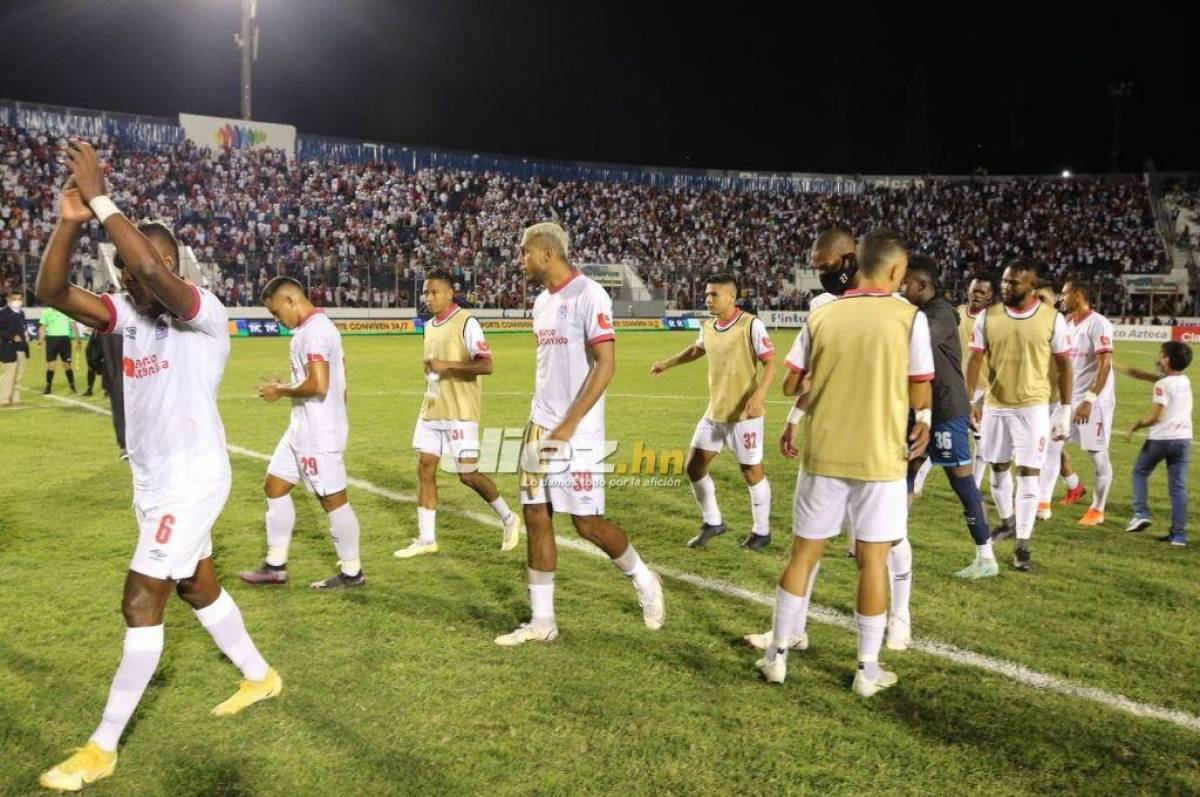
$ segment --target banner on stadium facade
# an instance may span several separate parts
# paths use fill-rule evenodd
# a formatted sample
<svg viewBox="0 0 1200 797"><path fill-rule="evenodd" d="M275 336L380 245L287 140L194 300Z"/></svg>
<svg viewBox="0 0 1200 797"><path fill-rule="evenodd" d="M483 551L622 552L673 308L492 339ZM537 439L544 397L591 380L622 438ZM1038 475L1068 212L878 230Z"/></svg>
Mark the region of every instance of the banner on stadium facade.
<svg viewBox="0 0 1200 797"><path fill-rule="evenodd" d="M606 288L620 288L625 284L624 275L625 270L623 266L606 264L582 264L579 269L586 276Z"/></svg>
<svg viewBox="0 0 1200 797"><path fill-rule="evenodd" d="M290 159L294 157L296 148L296 130L295 126L237 119L179 113L179 123L184 131L188 141L200 147L216 149L280 149L285 151Z"/></svg>
<svg viewBox="0 0 1200 797"><path fill-rule="evenodd" d="M1196 343L1200 343L1200 325L1180 325L1172 327L1172 340L1178 341L1190 344Z"/></svg>
<svg viewBox="0 0 1200 797"><path fill-rule="evenodd" d="M702 319L695 317L679 317L663 317L661 321L663 328L670 330L699 330L702 325Z"/></svg>
<svg viewBox="0 0 1200 797"><path fill-rule="evenodd" d="M415 324L411 319L333 319L334 326L343 334L362 335L412 334L417 331Z"/></svg>
<svg viewBox="0 0 1200 797"><path fill-rule="evenodd" d="M229 324L229 331L231 336L244 337L268 337L291 336L291 331L273 319L230 319Z"/></svg>
<svg viewBox="0 0 1200 797"><path fill-rule="evenodd" d="M532 331L533 327L532 319L524 318L480 318L477 319L484 330L501 331Z"/></svg>
<svg viewBox="0 0 1200 797"><path fill-rule="evenodd" d="M1140 294L1179 294L1185 292L1183 286L1166 275L1123 275L1122 278L1126 292Z"/></svg>
<svg viewBox="0 0 1200 797"><path fill-rule="evenodd" d="M1140 341L1163 342L1172 340L1172 327L1165 326L1119 324L1114 326L1114 337L1116 341Z"/></svg>
<svg viewBox="0 0 1200 797"><path fill-rule="evenodd" d="M803 327L806 323L808 311L764 311L758 314L766 326L770 327L785 328L796 328Z"/></svg>
<svg viewBox="0 0 1200 797"><path fill-rule="evenodd" d="M663 330L664 326L661 319L655 318L645 318L623 319L617 318L614 322L615 328L619 330Z"/></svg>

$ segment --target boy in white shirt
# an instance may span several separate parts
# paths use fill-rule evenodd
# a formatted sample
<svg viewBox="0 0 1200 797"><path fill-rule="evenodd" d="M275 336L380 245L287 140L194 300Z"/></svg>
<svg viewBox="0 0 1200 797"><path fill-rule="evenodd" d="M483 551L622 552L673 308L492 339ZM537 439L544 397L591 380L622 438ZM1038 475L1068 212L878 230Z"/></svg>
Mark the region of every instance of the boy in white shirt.
<svg viewBox="0 0 1200 797"><path fill-rule="evenodd" d="M1133 470L1133 516L1125 530L1139 533L1151 525L1147 499L1147 481L1155 467L1165 458L1168 469L1168 485L1172 509L1172 520L1168 533L1156 539L1181 547L1186 545L1187 475L1193 438L1192 421L1193 400L1190 381L1182 372L1191 364L1192 349L1185 343L1174 341L1163 344L1157 362L1157 374L1123 365L1115 365L1120 371L1134 378L1155 383L1151 410L1135 423L1126 436L1131 441L1134 433L1141 428L1150 428L1149 435L1140 452Z"/></svg>

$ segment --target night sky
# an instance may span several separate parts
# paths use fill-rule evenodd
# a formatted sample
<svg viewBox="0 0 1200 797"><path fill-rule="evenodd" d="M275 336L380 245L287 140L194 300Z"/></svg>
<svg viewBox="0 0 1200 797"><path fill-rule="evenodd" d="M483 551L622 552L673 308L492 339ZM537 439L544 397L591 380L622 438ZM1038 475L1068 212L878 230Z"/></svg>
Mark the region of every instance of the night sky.
<svg viewBox="0 0 1200 797"><path fill-rule="evenodd" d="M738 3L714 4L722 13L702 11L698 3L473 0L259 0L260 47L255 72L254 117L294 125L302 132L407 144L563 159L695 167L880 174L965 173L981 168L996 173L1108 172L1114 117L1109 85L1124 80L1135 85L1121 122L1120 169L1139 172L1148 157L1162 170L1200 169L1200 20L1193 3L1118 2L1119 15L1100 14L1100 3L1053 11L1056 4L969 3L950 14L895 1L880 9L845 0L819 10L806 3L740 9ZM0 98L173 117L179 111L237 117L239 57L231 38L241 19L239 0L31 0L0 5Z"/></svg>

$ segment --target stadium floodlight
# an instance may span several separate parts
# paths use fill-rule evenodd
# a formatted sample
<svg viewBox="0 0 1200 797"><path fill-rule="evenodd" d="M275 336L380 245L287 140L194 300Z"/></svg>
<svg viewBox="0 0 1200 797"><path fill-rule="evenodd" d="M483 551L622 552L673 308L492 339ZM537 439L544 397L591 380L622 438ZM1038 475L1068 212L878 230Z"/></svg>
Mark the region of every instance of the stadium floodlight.
<svg viewBox="0 0 1200 797"><path fill-rule="evenodd" d="M1061 176L1064 178L1070 178L1072 175L1071 171L1065 169L1061 172Z"/></svg>

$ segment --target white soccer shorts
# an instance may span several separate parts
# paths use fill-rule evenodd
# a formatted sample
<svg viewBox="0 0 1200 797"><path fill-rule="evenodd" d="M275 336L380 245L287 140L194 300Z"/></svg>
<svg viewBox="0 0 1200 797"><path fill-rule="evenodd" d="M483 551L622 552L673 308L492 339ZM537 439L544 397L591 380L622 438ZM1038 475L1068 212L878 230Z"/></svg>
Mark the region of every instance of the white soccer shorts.
<svg viewBox="0 0 1200 797"><path fill-rule="evenodd" d="M180 580L192 577L200 561L212 555L211 529L222 510L230 491L231 477L226 476L217 480L199 481L185 487L175 486L163 489L135 490L133 505L139 529L139 538L129 569L152 578Z"/></svg>
<svg viewBox="0 0 1200 797"><path fill-rule="evenodd" d="M604 515L605 509L605 476L601 459L604 455L603 436L577 436L570 440L571 449L569 462L551 463L546 469L554 472L533 474L521 471L521 505L550 503L553 511L578 516ZM536 479L536 484L526 484L526 479ZM526 440L530 437L527 431Z"/></svg>
<svg viewBox="0 0 1200 797"><path fill-rule="evenodd" d="M703 417L696 426L690 445L693 448L719 453L726 447L733 449L739 464L748 466L761 464L763 457L764 416L735 422L719 422Z"/></svg>
<svg viewBox="0 0 1200 797"><path fill-rule="evenodd" d="M1071 431L1068 440L1079 445L1084 451L1094 451L1107 450L1109 447L1115 413L1115 406L1096 403L1092 407L1089 419L1086 424L1076 424L1072 416Z"/></svg>
<svg viewBox="0 0 1200 797"><path fill-rule="evenodd" d="M293 448L286 436L278 443L268 466L268 474L275 476L293 485L303 482L306 489L318 496L324 497L336 494L346 490L348 486L348 478L342 452L302 452Z"/></svg>
<svg viewBox="0 0 1200 797"><path fill-rule="evenodd" d="M1017 466L1039 469L1043 466L1050 429L1050 409L1047 404L1020 408L1005 408L989 407L985 409L981 432L980 451L984 460L991 464L1014 462Z"/></svg>
<svg viewBox="0 0 1200 797"><path fill-rule="evenodd" d="M418 419L413 436L412 447L419 452L440 457L448 453L455 461L462 459L477 459L479 455L479 435L477 422L448 420L430 420Z"/></svg>
<svg viewBox="0 0 1200 797"><path fill-rule="evenodd" d="M802 469L797 477L793 509L793 533L801 538L815 540L830 539L838 536L845 522L846 529L858 540L865 542L892 542L907 538L908 499L906 478L890 481L875 482L807 474Z"/></svg>

